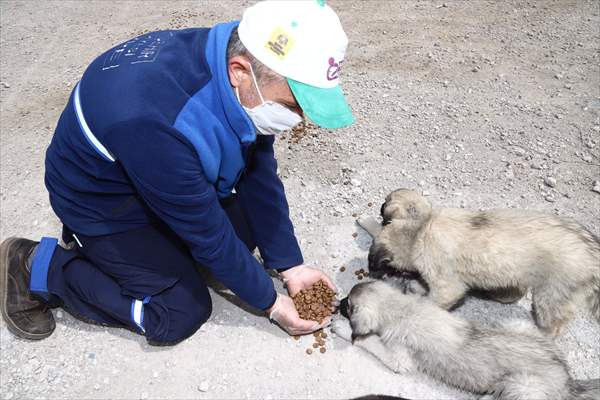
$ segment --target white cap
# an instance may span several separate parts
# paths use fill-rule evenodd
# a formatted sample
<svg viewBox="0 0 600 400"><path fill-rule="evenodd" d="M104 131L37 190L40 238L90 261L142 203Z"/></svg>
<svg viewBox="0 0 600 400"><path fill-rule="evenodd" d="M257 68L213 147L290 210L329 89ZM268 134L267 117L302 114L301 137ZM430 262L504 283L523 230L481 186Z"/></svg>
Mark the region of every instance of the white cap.
<svg viewBox="0 0 600 400"><path fill-rule="evenodd" d="M340 64L343 60L348 42L347 37L336 14L324 1L310 0L296 0L280 1L266 0L258 3L246 9L238 29L240 40L253 56L272 70L285 77L319 88L331 88L338 85Z"/></svg>

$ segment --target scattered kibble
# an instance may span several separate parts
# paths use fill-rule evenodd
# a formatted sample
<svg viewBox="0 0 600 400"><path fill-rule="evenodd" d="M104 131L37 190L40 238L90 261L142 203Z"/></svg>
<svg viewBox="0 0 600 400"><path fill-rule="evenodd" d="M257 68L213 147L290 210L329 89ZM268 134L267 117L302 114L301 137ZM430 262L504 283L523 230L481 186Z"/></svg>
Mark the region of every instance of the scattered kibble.
<svg viewBox="0 0 600 400"><path fill-rule="evenodd" d="M295 340L299 340L300 338L300 337L295 335L294 337L293 335L293 339Z"/></svg>
<svg viewBox="0 0 600 400"><path fill-rule="evenodd" d="M372 207L373 203L371 202L370 201L367 205L369 206L367 207Z"/></svg>
<svg viewBox="0 0 600 400"><path fill-rule="evenodd" d="M307 348L309 349L306 349L306 353L309 355L313 353L313 350L311 348Z"/></svg>
<svg viewBox="0 0 600 400"><path fill-rule="evenodd" d="M355 213L353 213L352 216L353 218L357 218L357 214Z"/></svg>
<svg viewBox="0 0 600 400"><path fill-rule="evenodd" d="M319 347L319 343L316 342L312 344L312 347L315 348Z"/></svg>
<svg viewBox="0 0 600 400"><path fill-rule="evenodd" d="M359 274L357 278L359 279L357 280L362 280L363 279L363 275L361 274Z"/></svg>
<svg viewBox="0 0 600 400"><path fill-rule="evenodd" d="M343 267L340 267L340 272L344 272L346 270L345 266L341 266Z"/></svg>
<svg viewBox="0 0 600 400"><path fill-rule="evenodd" d="M355 232L351 234L353 235L352 236L355 238L359 235Z"/></svg>
<svg viewBox="0 0 600 400"><path fill-rule="evenodd" d="M326 352L326 348L325 347L321 347L320 350L321 353L325 353Z"/></svg>

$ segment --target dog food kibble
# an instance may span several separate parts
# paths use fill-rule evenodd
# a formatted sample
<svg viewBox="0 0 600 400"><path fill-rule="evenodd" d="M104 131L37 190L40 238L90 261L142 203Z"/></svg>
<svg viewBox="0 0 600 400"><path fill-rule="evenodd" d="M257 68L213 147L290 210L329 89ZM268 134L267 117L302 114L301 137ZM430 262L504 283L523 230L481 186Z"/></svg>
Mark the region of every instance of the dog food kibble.
<svg viewBox="0 0 600 400"><path fill-rule="evenodd" d="M360 274L364 274L365 271L364 268L360 268L359 271Z"/></svg>
<svg viewBox="0 0 600 400"><path fill-rule="evenodd" d="M307 289L302 290L292 297L295 306L301 319L312 320L320 323L332 314L332 303L335 298L335 293L322 281L318 281Z"/></svg>
<svg viewBox="0 0 600 400"><path fill-rule="evenodd" d="M351 234L353 235L352 236L355 238L359 235L355 232Z"/></svg>
<svg viewBox="0 0 600 400"><path fill-rule="evenodd" d="M309 355L313 353L313 350L311 348L307 348L309 349L306 349L306 353L309 354Z"/></svg>
<svg viewBox="0 0 600 400"><path fill-rule="evenodd" d="M340 268L340 272L343 272L347 269L343 266L341 267Z"/></svg>
<svg viewBox="0 0 600 400"><path fill-rule="evenodd" d="M371 202L369 202L368 205L368 207L372 207L373 203Z"/></svg>
<svg viewBox="0 0 600 400"><path fill-rule="evenodd" d="M356 212L355 214L354 212L352 215L353 218L356 218L357 216Z"/></svg>
<svg viewBox="0 0 600 400"><path fill-rule="evenodd" d="M327 334L324 332L321 333L321 338L326 339L327 338Z"/></svg>
<svg viewBox="0 0 600 400"><path fill-rule="evenodd" d="M358 280L362 280L363 279L363 275L361 274L360 274L357 276Z"/></svg>
<svg viewBox="0 0 600 400"><path fill-rule="evenodd" d="M295 340L299 340L301 338L298 336L293 336L294 341Z"/></svg>
<svg viewBox="0 0 600 400"><path fill-rule="evenodd" d="M315 348L319 347L319 345L316 341L315 343L313 343L312 347Z"/></svg>
<svg viewBox="0 0 600 400"><path fill-rule="evenodd" d="M325 353L326 352L326 348L325 347L321 347L320 350L321 353Z"/></svg>

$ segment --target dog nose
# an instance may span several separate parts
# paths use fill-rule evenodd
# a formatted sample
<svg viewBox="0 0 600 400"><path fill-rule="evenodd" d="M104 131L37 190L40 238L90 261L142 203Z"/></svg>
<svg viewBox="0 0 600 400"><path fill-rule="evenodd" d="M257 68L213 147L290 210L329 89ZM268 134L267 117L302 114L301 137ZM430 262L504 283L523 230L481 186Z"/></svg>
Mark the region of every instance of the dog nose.
<svg viewBox="0 0 600 400"><path fill-rule="evenodd" d="M348 302L348 297L346 297L340 301L340 311L343 316L348 319L351 317L349 317Z"/></svg>

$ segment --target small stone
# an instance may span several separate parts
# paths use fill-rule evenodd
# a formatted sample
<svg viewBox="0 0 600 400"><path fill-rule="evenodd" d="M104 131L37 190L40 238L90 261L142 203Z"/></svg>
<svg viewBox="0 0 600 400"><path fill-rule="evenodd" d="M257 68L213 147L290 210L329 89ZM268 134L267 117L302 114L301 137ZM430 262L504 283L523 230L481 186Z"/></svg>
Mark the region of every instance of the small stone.
<svg viewBox="0 0 600 400"><path fill-rule="evenodd" d="M207 381L202 381L198 386L198 391L203 392L207 392L209 388L209 385Z"/></svg>
<svg viewBox="0 0 600 400"><path fill-rule="evenodd" d="M10 88L10 86L7 82L3 82L1 83L4 88Z"/></svg>
<svg viewBox="0 0 600 400"><path fill-rule="evenodd" d="M545 196L545 200L549 202L555 202L556 200L553 194L549 194Z"/></svg>
<svg viewBox="0 0 600 400"><path fill-rule="evenodd" d="M350 184L353 186L359 187L363 184L362 183L360 180L353 178L350 180Z"/></svg>
<svg viewBox="0 0 600 400"><path fill-rule="evenodd" d="M548 186L552 188L556 187L557 182L555 178L550 176L550 177L545 178L544 183Z"/></svg>
<svg viewBox="0 0 600 400"><path fill-rule="evenodd" d="M594 181L592 189L591 189L592 191L600 194L600 181Z"/></svg>

